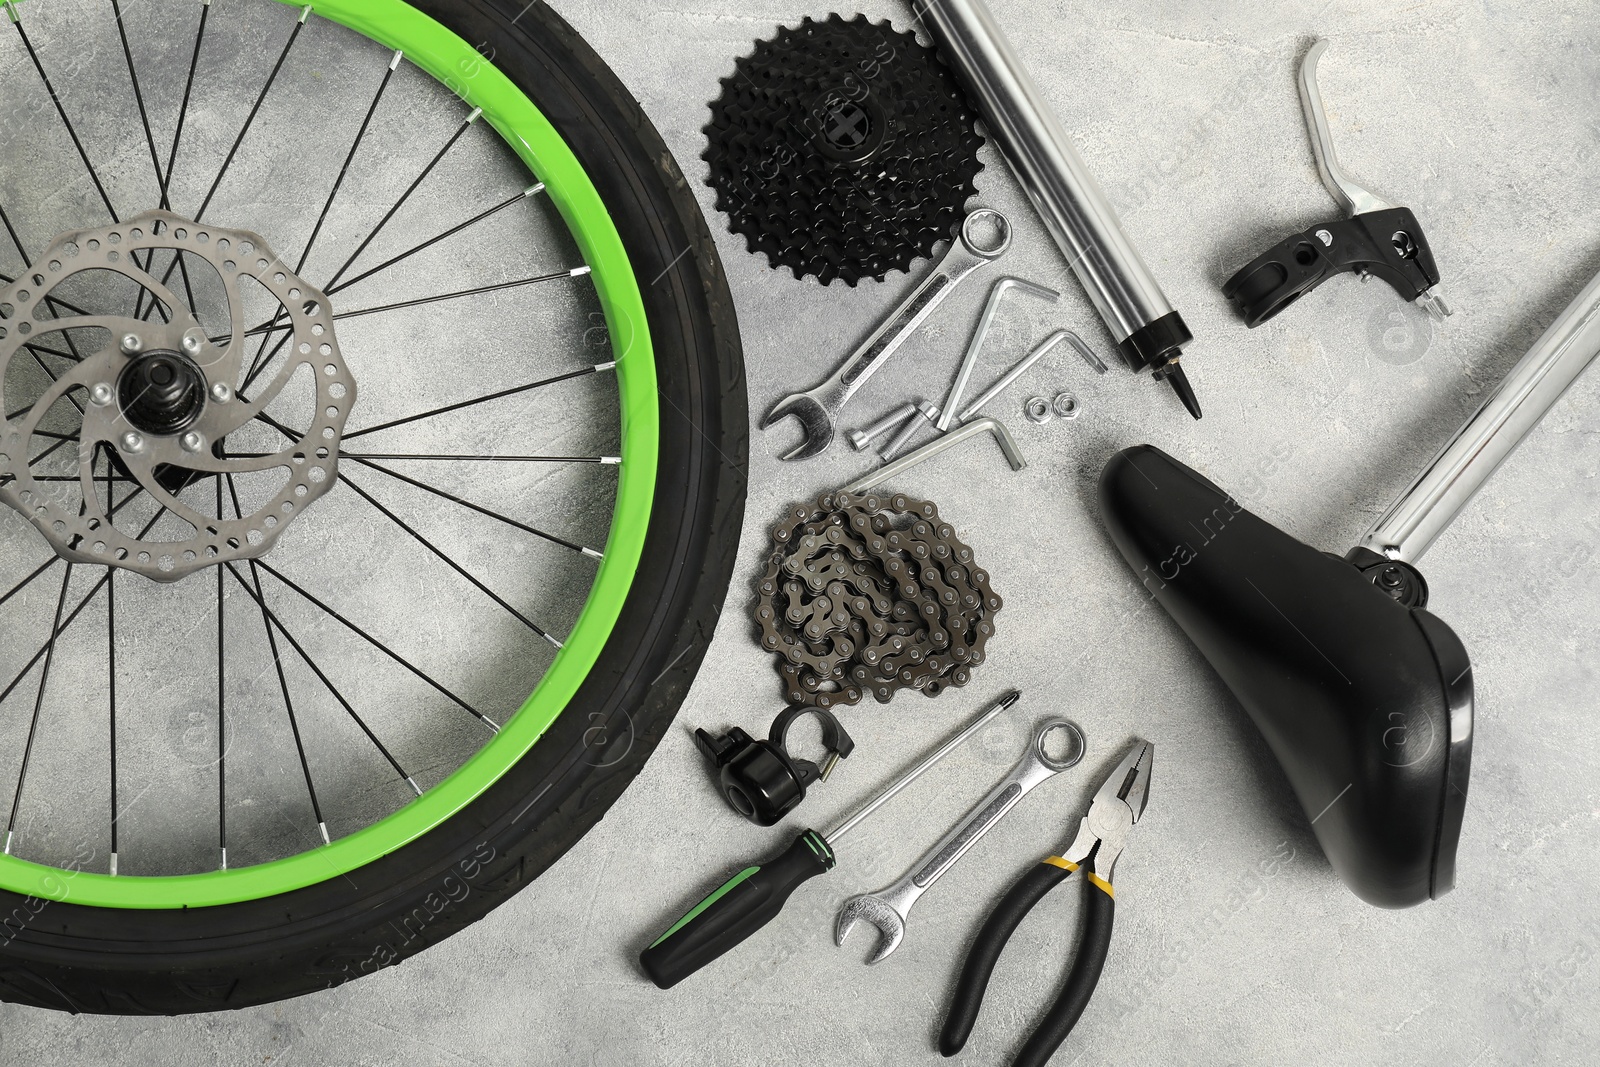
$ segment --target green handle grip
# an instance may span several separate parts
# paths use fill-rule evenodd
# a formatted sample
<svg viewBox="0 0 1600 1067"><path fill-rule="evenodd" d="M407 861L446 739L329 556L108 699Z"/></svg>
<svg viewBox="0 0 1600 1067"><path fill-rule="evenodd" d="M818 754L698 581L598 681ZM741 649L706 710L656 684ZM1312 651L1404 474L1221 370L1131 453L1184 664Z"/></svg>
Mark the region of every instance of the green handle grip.
<svg viewBox="0 0 1600 1067"><path fill-rule="evenodd" d="M836 860L825 839L814 830L807 830L780 856L770 862L742 870L687 912L642 953L639 960L648 977L659 987L666 990L737 946L778 915L794 890L804 882L834 868Z"/></svg>

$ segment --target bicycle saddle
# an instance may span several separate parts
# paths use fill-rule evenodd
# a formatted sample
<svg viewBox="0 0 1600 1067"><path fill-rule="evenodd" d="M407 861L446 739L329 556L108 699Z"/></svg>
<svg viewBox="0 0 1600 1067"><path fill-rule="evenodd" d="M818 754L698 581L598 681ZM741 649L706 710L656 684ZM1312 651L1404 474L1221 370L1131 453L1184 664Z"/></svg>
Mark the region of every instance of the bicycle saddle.
<svg viewBox="0 0 1600 1067"><path fill-rule="evenodd" d="M1243 705L1275 754L1336 873L1360 898L1377 906L1400 908L1440 896L1451 889L1470 769L1473 697L1470 661L1462 644L1446 624L1424 609L1427 587L1415 569L1359 548L1345 559L1314 550L1241 507L1217 486L1155 447L1144 445L1123 450L1106 465L1098 487L1101 512L1112 538L1147 590L1180 625Z"/></svg>

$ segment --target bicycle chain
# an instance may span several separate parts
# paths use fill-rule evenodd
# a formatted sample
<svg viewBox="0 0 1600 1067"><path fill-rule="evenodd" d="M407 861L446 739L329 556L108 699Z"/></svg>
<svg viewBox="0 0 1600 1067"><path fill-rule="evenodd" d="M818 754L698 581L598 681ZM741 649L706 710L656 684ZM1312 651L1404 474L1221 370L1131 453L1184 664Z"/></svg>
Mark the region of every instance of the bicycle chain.
<svg viewBox="0 0 1600 1067"><path fill-rule="evenodd" d="M706 128L709 179L732 230L745 237L750 251L764 253L774 269L789 268L797 279L812 275L825 285L837 278L854 287L863 277L882 281L889 270L909 271L914 259L929 257L963 220L981 168L976 116L960 86L935 49L918 43L914 34L894 31L888 22L872 23L863 15L847 21L837 14L780 29L775 39L757 42L752 54L737 61L734 75L725 79Z"/></svg>
<svg viewBox="0 0 1600 1067"><path fill-rule="evenodd" d="M973 563L973 550L957 538L953 527L940 519L935 505L899 494L833 492L794 507L772 530L773 549L757 585L753 616L761 646L775 654L788 703L825 708L854 705L869 691L881 704L903 689L916 689L930 696L970 681L972 668L982 663L1002 600L990 587L988 574Z"/></svg>

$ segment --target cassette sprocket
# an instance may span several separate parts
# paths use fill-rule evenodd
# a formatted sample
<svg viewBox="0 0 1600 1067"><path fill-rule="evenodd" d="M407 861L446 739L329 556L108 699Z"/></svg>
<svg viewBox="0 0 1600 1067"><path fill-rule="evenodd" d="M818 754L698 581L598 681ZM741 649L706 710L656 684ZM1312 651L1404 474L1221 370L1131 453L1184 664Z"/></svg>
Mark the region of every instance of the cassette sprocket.
<svg viewBox="0 0 1600 1067"><path fill-rule="evenodd" d="M890 270L908 271L914 259L930 257L938 243L950 239L975 189L982 138L975 130L976 116L957 81L933 49L883 23L834 15L783 29L736 63L707 124L709 180L734 232L745 235L750 251L765 253L775 269L789 268L797 278L813 276L826 285L838 278L853 287L864 277L882 281Z"/></svg>

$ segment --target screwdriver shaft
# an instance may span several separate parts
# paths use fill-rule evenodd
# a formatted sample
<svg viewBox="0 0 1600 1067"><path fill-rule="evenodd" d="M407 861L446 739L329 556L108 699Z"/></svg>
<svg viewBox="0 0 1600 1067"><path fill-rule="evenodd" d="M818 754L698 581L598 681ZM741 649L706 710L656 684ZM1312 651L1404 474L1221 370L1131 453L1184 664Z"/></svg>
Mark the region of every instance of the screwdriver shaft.
<svg viewBox="0 0 1600 1067"><path fill-rule="evenodd" d="M1014 689L985 709L959 733L947 741L937 750L878 794L865 805L833 829L822 833L823 838L831 846L841 837L962 744L1000 713L1015 705L1022 694Z"/></svg>

